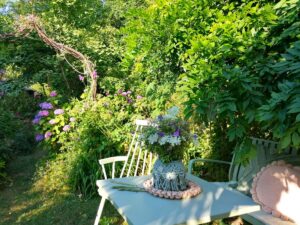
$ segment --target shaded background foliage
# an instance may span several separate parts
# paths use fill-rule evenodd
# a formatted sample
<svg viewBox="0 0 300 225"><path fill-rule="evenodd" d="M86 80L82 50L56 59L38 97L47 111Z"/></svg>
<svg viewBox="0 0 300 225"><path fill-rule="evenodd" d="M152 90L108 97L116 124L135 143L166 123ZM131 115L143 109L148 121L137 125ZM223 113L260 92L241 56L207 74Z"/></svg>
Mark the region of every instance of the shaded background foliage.
<svg viewBox="0 0 300 225"><path fill-rule="evenodd" d="M14 30L13 22L18 16L33 13L39 16L48 35L58 41L74 48L86 55L95 63L99 77L97 102L90 102L86 97L86 79L81 82L78 77L83 69L79 62L67 56L57 54L43 43L34 33L27 37L11 37L3 39L0 44L0 66L3 70L0 83L1 100L0 104L2 123L11 129L0 135L1 143L12 143L17 140L16 134L21 124L31 127L30 121L38 109L38 102L49 101L49 93L54 90L59 93L59 99L55 106L65 109L64 121L50 128L48 122L52 117L44 118L42 124L35 127L36 132L51 130L54 134L50 139L39 145L50 150L50 159L41 166L39 175L51 190L64 187L91 197L95 192L95 180L101 177L97 163L99 158L124 154L132 131L132 122L137 118L147 118L156 116L172 105L177 104L184 110L184 115L200 135L200 147L188 149L189 157L206 157L226 160L230 160L234 151L238 160L245 163L256 153L249 139L250 136L279 140L282 148L289 146L299 147L300 143L299 133L300 113L299 93L300 23L299 16L300 4L299 0L281 1L226 1L158 0L144 1L140 0L88 1L71 0L33 1L15 1L0 14L0 34L8 33ZM61 131L69 116L77 119L68 133ZM41 94L38 99L29 96L23 89L29 89ZM25 132L27 141L32 144L33 129L29 128ZM206 175L217 169L211 166L205 168ZM7 153L2 153L0 160L8 160ZM225 173L221 174L210 179L221 179ZM3 7L9 1L1 1ZM16 119L15 113L23 115ZM12 147L8 147L14 151L20 151Z"/></svg>

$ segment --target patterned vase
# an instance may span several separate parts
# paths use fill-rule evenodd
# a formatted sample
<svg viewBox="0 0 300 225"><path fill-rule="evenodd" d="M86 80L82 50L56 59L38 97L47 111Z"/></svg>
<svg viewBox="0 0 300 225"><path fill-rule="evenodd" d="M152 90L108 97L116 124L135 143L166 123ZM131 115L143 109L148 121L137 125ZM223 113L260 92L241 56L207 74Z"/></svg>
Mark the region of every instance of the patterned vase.
<svg viewBox="0 0 300 225"><path fill-rule="evenodd" d="M152 172L153 180L153 184L154 188L161 190L168 191L182 191L187 189L186 173L185 168L181 160L171 162L166 164L164 163L159 159L158 158L154 164L154 166Z"/></svg>

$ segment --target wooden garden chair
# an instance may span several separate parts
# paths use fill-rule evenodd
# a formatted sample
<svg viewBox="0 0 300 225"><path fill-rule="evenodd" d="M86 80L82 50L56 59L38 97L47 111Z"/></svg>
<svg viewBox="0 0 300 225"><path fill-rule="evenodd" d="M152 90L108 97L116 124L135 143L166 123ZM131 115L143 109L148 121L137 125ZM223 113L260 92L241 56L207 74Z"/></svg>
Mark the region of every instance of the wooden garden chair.
<svg viewBox="0 0 300 225"><path fill-rule="evenodd" d="M235 157L229 162L219 160L205 159L194 159L189 162L188 173L192 173L193 165L197 162L217 163L230 166L228 177L229 177L229 182L217 182L218 186L219 185L225 186L229 188L233 188L245 194L250 196L250 190L253 178L262 168L273 161L282 160L295 165L300 165L300 153L297 149L289 148L286 149L279 154L277 148L279 143L262 139L252 138L252 142L257 148L257 152L256 157L252 159L248 165L244 166L240 164L235 164ZM276 218L268 214L261 210L261 211L256 212L244 215L241 217L252 224L259 225L293 225L293 223Z"/></svg>
<svg viewBox="0 0 300 225"><path fill-rule="evenodd" d="M126 156L119 156L111 157L99 160L105 180L108 179L107 173L106 172L106 168L107 164L111 164L111 174L110 178L114 179L115 177L116 166L116 162L122 162L124 163L119 177L122 178L122 177L137 176L147 175L151 173L152 166L152 162L154 162L155 158L152 153L145 150L143 152L143 143L141 143L139 139L139 135L144 127L148 125L148 120L135 120L136 127L135 132L132 139L128 152ZM98 209L97 214L94 225L98 225L100 220L106 199L103 195Z"/></svg>

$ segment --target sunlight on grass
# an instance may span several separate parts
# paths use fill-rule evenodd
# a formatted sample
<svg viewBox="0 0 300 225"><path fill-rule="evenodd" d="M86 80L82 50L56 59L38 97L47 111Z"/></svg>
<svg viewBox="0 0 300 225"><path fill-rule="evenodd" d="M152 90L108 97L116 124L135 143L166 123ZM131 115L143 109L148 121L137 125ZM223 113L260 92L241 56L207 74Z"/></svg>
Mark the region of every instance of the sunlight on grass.
<svg viewBox="0 0 300 225"><path fill-rule="evenodd" d="M36 170L36 162L45 155L38 152L36 152L32 155L19 157L11 166L10 171L12 172L13 180L12 186L0 191L0 225L10 225L14 224L31 225L46 225L50 224L57 225L61 224L68 225L81 225L93 224L97 209L100 201L100 197L84 200L64 189L53 192L47 191L47 189L40 180L32 181ZM110 224L126 225L115 209L107 202L104 212L103 218L100 224L103 225L112 225Z"/></svg>

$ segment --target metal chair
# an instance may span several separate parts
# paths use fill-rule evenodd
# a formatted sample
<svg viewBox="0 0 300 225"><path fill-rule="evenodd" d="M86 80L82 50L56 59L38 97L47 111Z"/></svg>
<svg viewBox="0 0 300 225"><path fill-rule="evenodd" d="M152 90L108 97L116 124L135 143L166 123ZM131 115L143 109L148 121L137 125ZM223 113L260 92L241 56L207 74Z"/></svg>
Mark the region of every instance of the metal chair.
<svg viewBox="0 0 300 225"><path fill-rule="evenodd" d="M283 152L278 152L278 143L273 141L255 138L251 138L253 143L257 148L257 152L256 157L253 158L248 165L244 166L235 162L235 156L233 156L232 161L228 162L219 160L205 159L194 159L189 162L188 173L192 173L193 165L198 161L200 162L217 163L230 166L228 177L229 177L229 182L217 182L218 185L222 185L224 187L233 188L247 195L250 195L250 189L254 177L261 169L263 167L272 162L272 161L283 160L296 165L300 165L300 151L296 149L292 148L288 148L282 151ZM277 218L275 218L261 210L261 211L248 214L242 216L242 218L251 223L257 225L293 225L294 223L283 221Z"/></svg>
<svg viewBox="0 0 300 225"><path fill-rule="evenodd" d="M111 179L115 179L116 162L124 162L119 178L125 177L131 176L146 175L150 174L152 167L152 163L155 158L152 153L144 149L143 143L139 140L139 136L144 126L148 126L148 120L135 120L136 127L135 132L132 139L128 152L126 156L119 156L111 157L99 160L105 180L109 178L108 177L106 171L106 164L112 164ZM106 199L103 195L98 209L97 214L94 225L98 225L100 220L105 203Z"/></svg>

